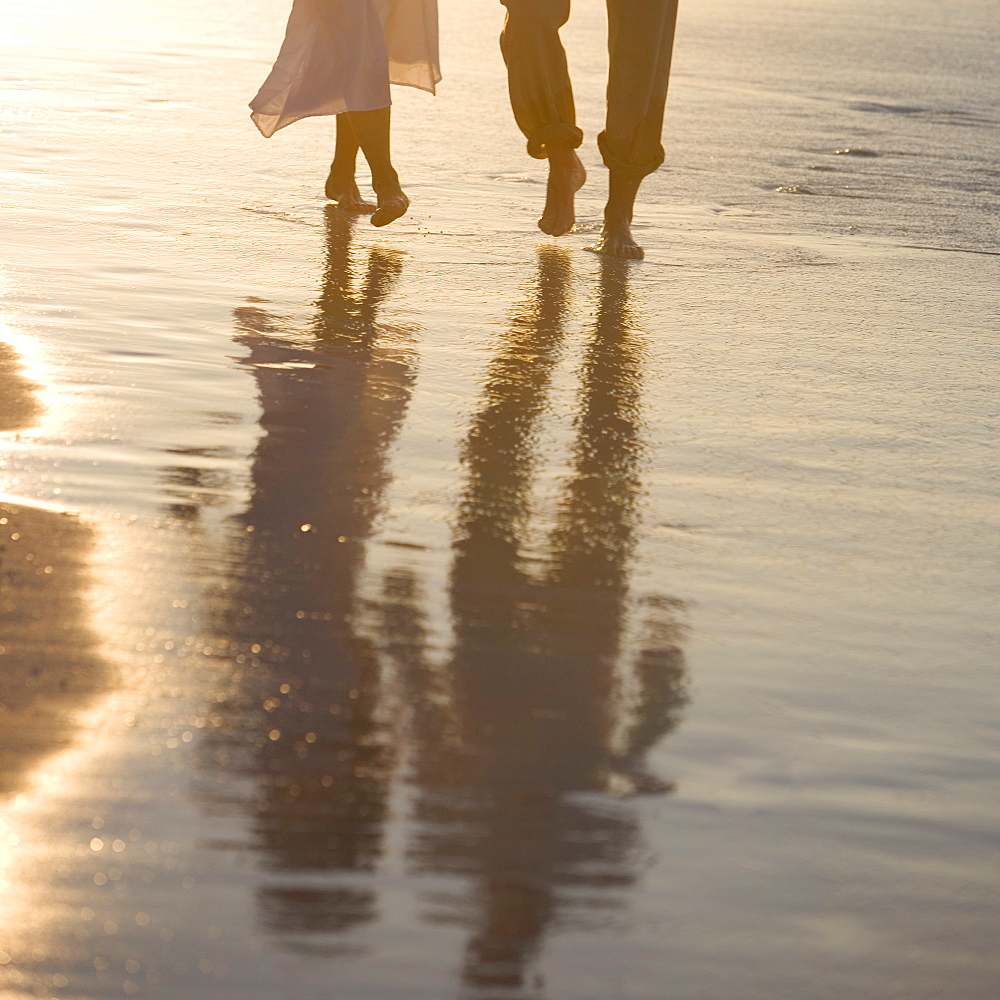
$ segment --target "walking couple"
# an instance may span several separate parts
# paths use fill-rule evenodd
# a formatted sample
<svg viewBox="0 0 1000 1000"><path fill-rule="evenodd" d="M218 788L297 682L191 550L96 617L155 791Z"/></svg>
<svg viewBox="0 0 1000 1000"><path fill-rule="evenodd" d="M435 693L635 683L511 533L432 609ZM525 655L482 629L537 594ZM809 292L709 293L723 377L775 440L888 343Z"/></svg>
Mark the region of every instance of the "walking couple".
<svg viewBox="0 0 1000 1000"><path fill-rule="evenodd" d="M294 0L285 38L273 69L251 104L253 120L265 137L303 117L336 114L336 148L325 190L327 197L351 211L372 212L371 223L383 227L406 213L409 203L390 159L390 83L413 86L433 93L439 79L436 0ZM665 155L660 141L678 0L607 0L609 62L606 127L596 140L609 173L609 192L598 250L613 257L639 259L644 255L631 236L633 204L643 178L660 166ZM499 43L507 68L511 106L532 157L548 160L549 175L545 207L537 225L554 237L569 232L575 221L574 198L587 176L576 151L584 136L576 124L573 92L559 32L569 17L571 0L500 0L508 11ZM355 165L359 148L370 166L377 206L364 202L355 181Z"/></svg>

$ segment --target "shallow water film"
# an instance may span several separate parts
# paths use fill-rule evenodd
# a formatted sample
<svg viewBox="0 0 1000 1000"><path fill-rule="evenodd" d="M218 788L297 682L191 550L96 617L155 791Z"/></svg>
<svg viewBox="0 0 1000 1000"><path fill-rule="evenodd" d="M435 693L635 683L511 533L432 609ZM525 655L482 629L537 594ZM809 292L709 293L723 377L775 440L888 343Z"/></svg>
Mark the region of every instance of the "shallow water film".
<svg viewBox="0 0 1000 1000"><path fill-rule="evenodd" d="M556 241L536 229L546 181L510 118L494 0L441 0L443 82L437 97L401 89L393 97L393 151L412 209L384 230L329 205L323 196L333 122L304 120L263 141L245 108L275 58L286 4L32 0L0 19L0 160L6 252L0 267L0 998L247 1000L984 1000L998 996L997 409L1000 9L992 0L702 0L682 5L665 129L666 166L643 185L635 215L643 263L593 255L607 178L593 140L602 125L606 30L602 4L578 1L565 31L589 176L574 231Z"/></svg>

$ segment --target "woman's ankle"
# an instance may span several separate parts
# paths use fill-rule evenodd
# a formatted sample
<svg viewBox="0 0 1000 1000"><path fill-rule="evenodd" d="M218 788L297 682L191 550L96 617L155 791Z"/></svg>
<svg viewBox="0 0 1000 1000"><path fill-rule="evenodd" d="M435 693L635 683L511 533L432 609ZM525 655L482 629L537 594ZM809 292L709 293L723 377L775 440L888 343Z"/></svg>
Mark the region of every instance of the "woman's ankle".
<svg viewBox="0 0 1000 1000"><path fill-rule="evenodd" d="M372 173L372 186L376 193L390 195L402 191L398 175L394 168L390 166Z"/></svg>

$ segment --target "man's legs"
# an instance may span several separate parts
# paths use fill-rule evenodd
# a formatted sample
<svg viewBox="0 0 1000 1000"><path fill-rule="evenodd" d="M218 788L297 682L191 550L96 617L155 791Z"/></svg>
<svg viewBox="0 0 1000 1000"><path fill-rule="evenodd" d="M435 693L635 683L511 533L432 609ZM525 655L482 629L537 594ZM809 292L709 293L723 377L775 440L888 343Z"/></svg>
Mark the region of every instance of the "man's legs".
<svg viewBox="0 0 1000 1000"><path fill-rule="evenodd" d="M598 249L612 256L640 259L644 255L632 238L631 225L634 201L643 178L657 169L663 163L664 153L661 143L662 123L669 76L678 0L607 0L609 27L609 69L606 130L597 138L604 160L610 171L608 201L605 209L604 226Z"/></svg>
<svg viewBox="0 0 1000 1000"><path fill-rule="evenodd" d="M586 173L575 151L582 141L582 132L575 124L575 109L565 53L559 38L559 30L569 17L570 0L500 0L507 8L507 17L500 41L501 49L507 67L510 97L516 122L528 140L528 152L532 157L549 159L549 175L546 204L538 225L549 235L560 235L570 230L575 222L574 195L586 180Z"/></svg>

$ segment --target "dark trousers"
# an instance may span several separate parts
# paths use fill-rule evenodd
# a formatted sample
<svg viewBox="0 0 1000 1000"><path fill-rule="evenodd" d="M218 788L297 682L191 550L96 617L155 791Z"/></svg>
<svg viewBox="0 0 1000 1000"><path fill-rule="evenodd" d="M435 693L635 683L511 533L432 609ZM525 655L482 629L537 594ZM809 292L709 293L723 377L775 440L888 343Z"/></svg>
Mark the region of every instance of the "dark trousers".
<svg viewBox="0 0 1000 1000"><path fill-rule="evenodd" d="M641 178L657 169L665 158L661 141L663 113L668 84L678 0L607 0L609 27L609 68L606 127L597 139L605 164L612 169ZM583 133L576 125L572 86L559 31L570 15L570 0L500 0L508 11L500 42L507 69L511 102L516 122L528 140L528 154L545 159L547 142L566 142L575 147L582 143Z"/></svg>

